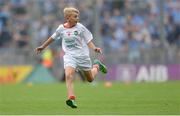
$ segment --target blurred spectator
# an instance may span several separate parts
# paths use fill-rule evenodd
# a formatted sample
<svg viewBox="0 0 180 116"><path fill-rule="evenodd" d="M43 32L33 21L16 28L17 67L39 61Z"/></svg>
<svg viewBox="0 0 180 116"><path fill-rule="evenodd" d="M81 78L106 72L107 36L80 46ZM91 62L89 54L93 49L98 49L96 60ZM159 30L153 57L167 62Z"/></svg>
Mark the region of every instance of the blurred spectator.
<svg viewBox="0 0 180 116"><path fill-rule="evenodd" d="M30 42L28 41L30 41L28 29L28 25L27 25L23 23L18 23L20 24L17 24L15 32L14 39L15 42L17 47L19 48L23 48L28 47L28 46Z"/></svg>
<svg viewBox="0 0 180 116"><path fill-rule="evenodd" d="M139 41L133 37L132 33L129 33L128 38L129 53L129 56L128 54L129 57L128 56L130 63L131 62L137 62L138 59L140 59L140 41Z"/></svg>
<svg viewBox="0 0 180 116"><path fill-rule="evenodd" d="M0 8L0 47L7 46L8 45L8 41L9 43L12 39L11 34L9 27L10 19L9 7L7 6L3 6L1 7Z"/></svg>
<svg viewBox="0 0 180 116"><path fill-rule="evenodd" d="M43 66L49 70L51 72L52 72L53 62L53 53L51 49L49 48L47 48L42 54L42 58L41 56L42 61L43 62L41 62Z"/></svg>
<svg viewBox="0 0 180 116"><path fill-rule="evenodd" d="M92 32L93 26L93 12L90 7L91 6L89 6L83 2L80 4L79 5L79 9L81 13L80 16L80 20L82 23L83 24Z"/></svg>

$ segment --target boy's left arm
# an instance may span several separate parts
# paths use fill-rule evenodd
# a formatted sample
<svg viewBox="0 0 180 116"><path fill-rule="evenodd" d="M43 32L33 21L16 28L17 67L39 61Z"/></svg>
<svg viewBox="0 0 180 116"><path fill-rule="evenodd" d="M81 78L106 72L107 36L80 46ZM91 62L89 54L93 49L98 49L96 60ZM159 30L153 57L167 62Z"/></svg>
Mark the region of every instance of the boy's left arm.
<svg viewBox="0 0 180 116"><path fill-rule="evenodd" d="M91 41L86 45L89 45L87 46L95 51L95 52L102 53L102 52L101 48L95 46L93 42Z"/></svg>

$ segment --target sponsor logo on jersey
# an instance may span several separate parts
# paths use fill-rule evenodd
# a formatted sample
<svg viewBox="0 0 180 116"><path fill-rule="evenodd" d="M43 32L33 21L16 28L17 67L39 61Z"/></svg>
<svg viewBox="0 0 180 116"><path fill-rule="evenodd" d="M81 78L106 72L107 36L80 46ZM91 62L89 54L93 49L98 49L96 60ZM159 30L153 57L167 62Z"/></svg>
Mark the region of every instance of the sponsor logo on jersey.
<svg viewBox="0 0 180 116"><path fill-rule="evenodd" d="M68 31L65 33L69 36L72 34L70 33L72 32Z"/></svg>

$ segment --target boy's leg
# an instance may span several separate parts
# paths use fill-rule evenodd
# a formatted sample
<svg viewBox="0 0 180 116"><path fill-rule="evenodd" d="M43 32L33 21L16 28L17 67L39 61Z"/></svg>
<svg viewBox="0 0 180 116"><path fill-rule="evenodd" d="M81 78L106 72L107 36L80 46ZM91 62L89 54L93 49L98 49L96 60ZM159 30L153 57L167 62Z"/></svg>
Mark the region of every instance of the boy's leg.
<svg viewBox="0 0 180 116"><path fill-rule="evenodd" d="M68 97L68 101L67 99L66 104L73 108L77 108L77 106L75 102L75 97L73 83L73 79L75 78L73 78L75 71L76 70L72 67L69 66L65 68L66 83Z"/></svg>
<svg viewBox="0 0 180 116"><path fill-rule="evenodd" d="M99 70L99 66L95 64L95 66L94 64L92 69L88 71L84 71L84 74L87 79L88 82L92 82L97 74Z"/></svg>
<svg viewBox="0 0 180 116"><path fill-rule="evenodd" d="M65 73L66 81L67 93L68 91L67 95L68 93L68 97L73 96L74 96L74 91L73 82L74 76L73 78L75 71L76 70L72 67L69 66L65 68Z"/></svg>
<svg viewBox="0 0 180 116"><path fill-rule="evenodd" d="M107 67L100 61L96 59L97 60L94 60L93 68L92 69L88 71L84 71L84 74L89 82L92 82L99 71L101 71L103 73L107 73Z"/></svg>

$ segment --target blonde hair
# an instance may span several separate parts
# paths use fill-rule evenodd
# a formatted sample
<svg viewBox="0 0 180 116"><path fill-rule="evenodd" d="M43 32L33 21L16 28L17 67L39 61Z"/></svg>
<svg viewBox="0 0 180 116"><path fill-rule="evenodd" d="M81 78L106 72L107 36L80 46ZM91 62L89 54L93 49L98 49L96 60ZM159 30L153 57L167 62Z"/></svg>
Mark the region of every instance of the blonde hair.
<svg viewBox="0 0 180 116"><path fill-rule="evenodd" d="M66 18L72 14L74 12L78 14L79 14L79 10L73 7L65 7L63 11L64 15L65 19Z"/></svg>

